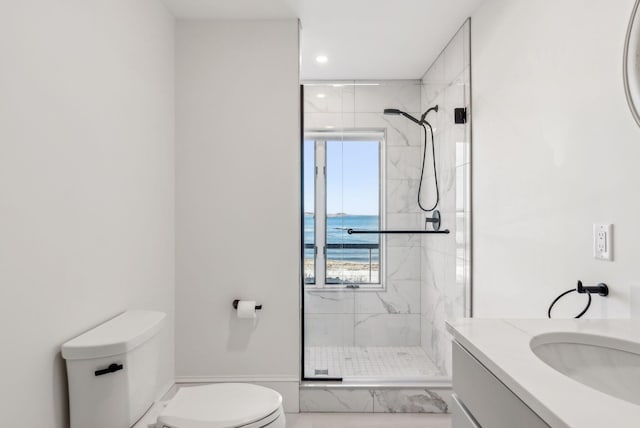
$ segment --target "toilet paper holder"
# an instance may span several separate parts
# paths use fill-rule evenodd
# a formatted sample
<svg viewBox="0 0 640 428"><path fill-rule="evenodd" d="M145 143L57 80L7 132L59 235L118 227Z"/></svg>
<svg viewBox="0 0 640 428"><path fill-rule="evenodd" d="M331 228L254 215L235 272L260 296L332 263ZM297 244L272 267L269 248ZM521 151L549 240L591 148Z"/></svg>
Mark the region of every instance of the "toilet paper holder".
<svg viewBox="0 0 640 428"><path fill-rule="evenodd" d="M233 308L237 310L240 299L236 299L232 302ZM255 308L256 310L260 310L262 309L263 305L259 304L261 305L256 304Z"/></svg>

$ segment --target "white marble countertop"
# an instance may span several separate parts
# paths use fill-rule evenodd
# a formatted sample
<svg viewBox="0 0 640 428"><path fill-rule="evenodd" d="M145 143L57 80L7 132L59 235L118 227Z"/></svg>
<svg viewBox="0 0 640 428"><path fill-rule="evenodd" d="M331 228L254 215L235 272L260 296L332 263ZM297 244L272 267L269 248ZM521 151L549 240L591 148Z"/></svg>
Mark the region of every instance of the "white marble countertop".
<svg viewBox="0 0 640 428"><path fill-rule="evenodd" d="M614 428L640 427L640 406L628 402L603 393L580 383L560 373L539 359L532 351L529 344L533 337L540 334L555 332L584 333L603 336L640 343L640 320L552 320L542 319L532 320L464 319L456 322L448 323L447 327L457 341L472 354L548 424L552 427L591 428L610 427Z"/></svg>

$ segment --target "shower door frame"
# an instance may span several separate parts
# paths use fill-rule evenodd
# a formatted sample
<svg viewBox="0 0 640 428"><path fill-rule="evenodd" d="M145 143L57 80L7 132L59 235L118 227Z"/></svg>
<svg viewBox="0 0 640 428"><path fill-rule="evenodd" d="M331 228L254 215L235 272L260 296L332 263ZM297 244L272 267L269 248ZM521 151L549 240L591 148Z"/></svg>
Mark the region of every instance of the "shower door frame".
<svg viewBox="0 0 640 428"><path fill-rule="evenodd" d="M300 173L301 185L304 181L304 147L305 141L314 141L314 157L318 155L317 143L322 142L325 146L322 150L325 156L322 165L326 167L326 142L331 141L340 141L337 135L348 136L344 141L376 141L379 145L379 224L379 228L383 230L386 226L386 143L387 137L385 128L352 128L332 131L312 130L304 131L304 113L301 105ZM386 258L386 236L380 234L378 251L379 265L379 282L371 286L365 286L353 289L343 286L329 286L325 284L307 289L307 285L304 279L304 251L305 247L304 236L304 186L300 185L301 203L300 207L301 217L301 258L300 262L301 270L301 294L300 298L301 304L301 339L300 358L301 382L343 382L343 377L307 377L305 371L305 291L337 292L346 291L357 293L378 292L386 290L385 272ZM326 246L326 201L324 201L323 209L324 215L324 226L321 232L325 237ZM314 259L314 265L316 284L318 280L318 259ZM301 100L304 100L304 85L301 85ZM313 179L318 180L321 173L317 173ZM325 180L324 189L326 189L326 173L322 178ZM326 256L322 259L323 265L326 265ZM314 200L317 200L318 195L314 193ZM326 274L326 266L321 266L320 269L324 269ZM314 217L317 211L314 205ZM314 158L314 164L319 164ZM326 190L323 194L326 199Z"/></svg>

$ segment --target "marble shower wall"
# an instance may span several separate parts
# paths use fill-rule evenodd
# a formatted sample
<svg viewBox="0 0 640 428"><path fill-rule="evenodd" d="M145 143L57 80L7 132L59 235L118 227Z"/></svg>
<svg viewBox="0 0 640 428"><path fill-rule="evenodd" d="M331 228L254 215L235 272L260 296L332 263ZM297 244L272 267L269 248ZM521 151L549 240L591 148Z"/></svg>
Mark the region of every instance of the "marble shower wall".
<svg viewBox="0 0 640 428"><path fill-rule="evenodd" d="M355 82L325 82L305 85L304 106L304 130L332 130L349 129L386 131L384 154L385 197L384 228L395 229L421 227L421 215L416 203L421 156L421 128L401 116L386 116L381 113L386 108L397 108L418 116L421 109L421 81L409 81ZM420 236L399 235L386 237L386 244L383 248L383 272L385 289L378 291L361 290L353 291L320 291L307 288L305 292L305 346L419 346L421 342L421 258L422 244Z"/></svg>
<svg viewBox="0 0 640 428"><path fill-rule="evenodd" d="M469 315L470 269L470 120L464 124L454 124L454 108L466 107L470 119L470 27L468 20L457 33L422 78L422 109L425 110L437 104L440 112L430 114L428 118L434 128L438 174L441 195L440 208L443 220L442 227L452 230L450 235L422 235L421 258L421 344L439 368L451 375L451 338L445 327L445 320L460 318ZM434 177L432 168L428 168L428 178L423 185L425 189L423 200L433 200Z"/></svg>

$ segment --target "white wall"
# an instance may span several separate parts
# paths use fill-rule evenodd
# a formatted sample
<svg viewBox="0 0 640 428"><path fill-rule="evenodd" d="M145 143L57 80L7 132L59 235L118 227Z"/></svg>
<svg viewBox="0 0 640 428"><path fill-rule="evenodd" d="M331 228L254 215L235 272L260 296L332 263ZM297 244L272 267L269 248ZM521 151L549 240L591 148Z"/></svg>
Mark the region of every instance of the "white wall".
<svg viewBox="0 0 640 428"><path fill-rule="evenodd" d="M170 317L164 336L162 383L173 379L174 218L173 73L173 19L156 0L75 0L63 1L28 0L4 3L0 21L0 224L0 336L3 342L0 358L4 385L0 397L4 425L27 427L68 427L66 376L59 350L63 342L127 309L144 308L166 311Z"/></svg>
<svg viewBox="0 0 640 428"><path fill-rule="evenodd" d="M299 291L300 287L300 217L298 30L297 20L279 21L179 21L177 28L177 168L176 363L178 381L242 379L295 382L299 379L300 351ZM253 299L264 305L256 325L250 320L238 320L232 307L234 298Z"/></svg>
<svg viewBox="0 0 640 428"><path fill-rule="evenodd" d="M489 0L472 16L473 146L473 253L474 313L480 317L544 317L549 303L561 291L574 287L576 280L603 281L610 285L612 294L607 300L596 297L590 317L628 317L630 286L640 286L638 270L640 225L640 167L640 128L635 124L626 104L622 79L622 60L624 37L634 0L567 0L561 1ZM614 262L595 261L592 257L592 223L614 223ZM584 301L584 296L576 296L556 314L570 316Z"/></svg>

